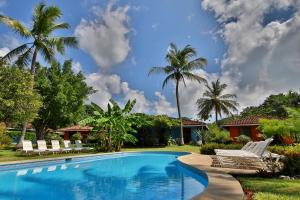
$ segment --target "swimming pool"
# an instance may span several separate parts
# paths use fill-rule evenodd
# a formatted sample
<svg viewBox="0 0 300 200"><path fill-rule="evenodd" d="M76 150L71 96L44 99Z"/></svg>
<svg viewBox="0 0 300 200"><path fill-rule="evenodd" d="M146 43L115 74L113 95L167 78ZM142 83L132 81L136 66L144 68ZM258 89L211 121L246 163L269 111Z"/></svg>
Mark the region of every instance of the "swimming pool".
<svg viewBox="0 0 300 200"><path fill-rule="evenodd" d="M61 160L14 165L0 166L0 200L15 199L40 199L45 200L74 199L78 200L85 199L99 199L103 200L116 199L116 200L123 199L130 200L143 199L147 200L154 199L174 200L177 199L189 199L198 194L203 192L208 183L205 173L200 173L186 167L178 162L176 158L187 153L151 152L145 153L119 153L99 156L95 156L80 158L74 158L67 160Z"/></svg>

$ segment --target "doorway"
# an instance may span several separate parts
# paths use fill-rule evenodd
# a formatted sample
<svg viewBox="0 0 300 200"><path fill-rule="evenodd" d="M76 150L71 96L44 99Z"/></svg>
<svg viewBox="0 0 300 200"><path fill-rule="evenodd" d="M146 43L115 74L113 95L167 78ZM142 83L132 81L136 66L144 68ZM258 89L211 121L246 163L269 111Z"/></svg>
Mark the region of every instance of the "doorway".
<svg viewBox="0 0 300 200"><path fill-rule="evenodd" d="M189 144L191 141L191 128L183 128L184 143L187 144Z"/></svg>

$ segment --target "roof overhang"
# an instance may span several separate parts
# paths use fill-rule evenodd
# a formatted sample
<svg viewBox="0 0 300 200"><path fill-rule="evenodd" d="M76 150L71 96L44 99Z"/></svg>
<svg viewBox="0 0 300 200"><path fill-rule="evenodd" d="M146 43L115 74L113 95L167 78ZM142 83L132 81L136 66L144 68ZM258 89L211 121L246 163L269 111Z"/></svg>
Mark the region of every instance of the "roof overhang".
<svg viewBox="0 0 300 200"><path fill-rule="evenodd" d="M261 124L238 124L236 125L220 125L223 127L230 127L243 126L258 126Z"/></svg>

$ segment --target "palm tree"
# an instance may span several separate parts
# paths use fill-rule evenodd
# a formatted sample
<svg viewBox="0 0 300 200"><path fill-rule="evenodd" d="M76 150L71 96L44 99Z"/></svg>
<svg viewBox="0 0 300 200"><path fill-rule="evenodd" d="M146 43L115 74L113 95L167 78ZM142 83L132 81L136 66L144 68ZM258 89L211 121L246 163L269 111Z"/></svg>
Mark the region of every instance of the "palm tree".
<svg viewBox="0 0 300 200"><path fill-rule="evenodd" d="M53 32L57 30L69 28L69 24L64 22L60 23L56 23L56 20L62 16L62 12L58 7L54 6L47 6L43 3L39 3L34 10L32 27L28 28L24 26L21 22L6 16L0 15L0 23L4 23L22 37L29 41L12 50L3 57L2 60L8 60L10 61L16 58L16 64L20 66L26 66L31 64L30 71L33 76L35 75L35 70L36 60L39 52L47 62L55 60L55 55L56 51L63 55L65 51L65 46L69 46L74 47L78 44L75 37L63 37L53 36Z"/></svg>
<svg viewBox="0 0 300 200"><path fill-rule="evenodd" d="M55 60L55 55L56 51L63 55L65 51L65 46L69 46L73 47L77 46L77 42L75 37L63 37L53 36L53 32L57 30L69 28L69 24L64 22L60 23L56 23L56 20L62 16L62 12L58 7L54 6L47 6L43 3L39 3L34 10L32 27L28 28L24 26L21 22L6 16L0 14L0 23L4 23L6 25L22 37L28 41L12 50L8 53L2 58L1 57L2 62L15 60L15 64L19 66L28 66L30 63L30 71L33 77L35 76L36 61L38 53L39 53L43 56L44 60L50 63L51 61ZM20 147L25 136L27 121L22 126L22 134L18 146Z"/></svg>
<svg viewBox="0 0 300 200"><path fill-rule="evenodd" d="M214 111L216 124L217 122L218 124L218 116L222 117L222 113L228 115L232 114L231 111L237 111L237 108L238 104L235 99L237 95L233 94L222 94L226 88L228 86L225 84L221 84L219 78L216 82L212 81L210 87L207 83L206 86L207 90L203 93L203 98L198 99L197 101L198 109L200 110L198 114L202 119L208 119L211 112Z"/></svg>
<svg viewBox="0 0 300 200"><path fill-rule="evenodd" d="M149 72L149 75L155 73L163 73L167 75L163 82L162 87L163 89L170 80L174 81L176 86L176 99L178 114L180 121L180 145L184 145L183 132L183 128L179 98L179 85L180 81L184 81L183 82L186 87L185 79L193 81L198 81L199 83L207 81L204 78L192 72L194 70L202 68L207 64L207 60L204 58L198 58L191 60L191 58L196 57L196 50L189 45L186 45L182 50L178 49L175 44L171 43L169 50L166 56L166 59L169 65L162 67L152 67Z"/></svg>

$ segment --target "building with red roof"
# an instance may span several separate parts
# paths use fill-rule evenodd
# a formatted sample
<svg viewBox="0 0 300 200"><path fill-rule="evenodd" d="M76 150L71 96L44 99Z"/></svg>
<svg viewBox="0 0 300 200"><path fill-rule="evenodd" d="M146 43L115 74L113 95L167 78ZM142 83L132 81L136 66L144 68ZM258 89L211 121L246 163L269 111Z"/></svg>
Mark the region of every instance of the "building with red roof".
<svg viewBox="0 0 300 200"><path fill-rule="evenodd" d="M258 130L259 122L260 119L270 119L271 117L252 116L248 116L250 117L247 117L239 119L235 119L227 122L222 125L223 128L227 129L230 133L230 137L233 138L237 137L241 135L245 135L248 136L254 141L262 140L262 135L260 131Z"/></svg>

